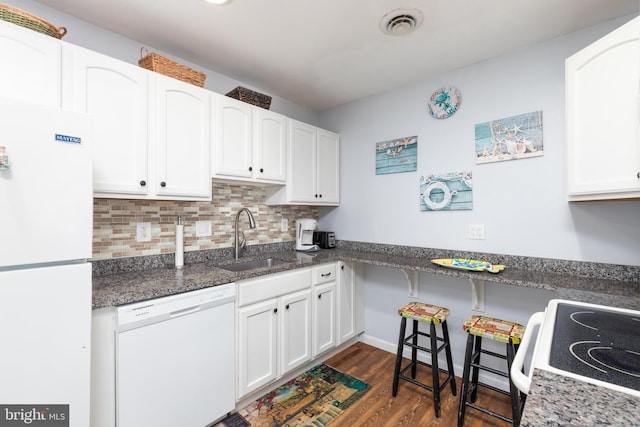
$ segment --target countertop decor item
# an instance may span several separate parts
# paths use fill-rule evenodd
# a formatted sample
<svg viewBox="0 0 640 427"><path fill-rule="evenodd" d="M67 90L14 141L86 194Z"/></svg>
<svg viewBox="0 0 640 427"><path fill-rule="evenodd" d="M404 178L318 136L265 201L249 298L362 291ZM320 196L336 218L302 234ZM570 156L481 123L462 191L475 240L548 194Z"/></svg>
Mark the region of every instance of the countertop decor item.
<svg viewBox="0 0 640 427"><path fill-rule="evenodd" d="M67 29L64 27L56 27L50 23L43 19L26 11L6 4L0 3L0 19L56 38L60 39L67 34Z"/></svg>
<svg viewBox="0 0 640 427"><path fill-rule="evenodd" d="M154 52L149 53L145 47L142 47L140 53L140 58L138 62L139 66L146 69L189 83L203 88L206 77L206 74L192 69L184 65L162 56Z"/></svg>
<svg viewBox="0 0 640 427"><path fill-rule="evenodd" d="M226 94L226 96L239 100L243 102L263 108L269 110L272 98L270 96L239 86L234 89Z"/></svg>
<svg viewBox="0 0 640 427"><path fill-rule="evenodd" d="M486 261L475 260L471 259L457 258L451 259L436 259L432 260L432 263L445 267L459 269L474 271L487 271L493 273L498 273L503 270L504 270L505 266L503 265L494 265Z"/></svg>
<svg viewBox="0 0 640 427"><path fill-rule="evenodd" d="M448 118L457 112L461 102L461 95L459 90L454 87L442 87L433 92L428 103L428 109L431 116L437 119L444 119Z"/></svg>

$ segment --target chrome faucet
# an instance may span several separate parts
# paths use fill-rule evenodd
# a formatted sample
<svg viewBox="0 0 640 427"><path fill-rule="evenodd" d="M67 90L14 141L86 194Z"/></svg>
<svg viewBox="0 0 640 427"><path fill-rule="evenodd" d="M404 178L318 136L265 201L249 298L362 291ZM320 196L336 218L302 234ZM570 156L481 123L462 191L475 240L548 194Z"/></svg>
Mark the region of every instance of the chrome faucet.
<svg viewBox="0 0 640 427"><path fill-rule="evenodd" d="M249 225L251 229L256 229L256 224L254 219L249 209L245 208L241 208L237 213L235 219L235 237L234 250L235 260L239 259L242 250L246 245L246 239L244 233L241 231L239 231L239 219L240 215L243 211L247 213L249 220ZM240 239L240 235L242 236Z"/></svg>

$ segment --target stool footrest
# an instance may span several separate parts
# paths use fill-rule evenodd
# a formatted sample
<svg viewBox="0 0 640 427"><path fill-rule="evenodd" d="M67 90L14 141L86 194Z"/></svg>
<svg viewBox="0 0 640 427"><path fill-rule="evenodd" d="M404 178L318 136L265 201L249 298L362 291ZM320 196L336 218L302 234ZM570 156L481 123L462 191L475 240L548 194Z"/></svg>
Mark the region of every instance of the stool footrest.
<svg viewBox="0 0 640 427"><path fill-rule="evenodd" d="M402 379L433 392L433 387L426 384L420 382L408 376L404 375L404 373L415 365L412 361L410 364L400 370L398 377L400 379ZM445 369L438 369L438 371L443 373L447 375L447 378L439 385L440 391L455 378ZM431 365L418 360L414 363L433 369Z"/></svg>
<svg viewBox="0 0 640 427"><path fill-rule="evenodd" d="M506 378L509 378L509 374L503 371L484 365L475 363L471 363L470 366L474 368L478 368L492 373Z"/></svg>
<svg viewBox="0 0 640 427"><path fill-rule="evenodd" d="M406 346L420 350L426 352L431 353L431 349L423 346L418 345L414 345L412 342L414 337L418 335L424 336L430 338L429 334L422 332L418 332L410 335L404 339L403 344ZM436 353L440 353L442 350L448 346L448 343L444 342L444 338L436 337L436 340L443 343L443 344L438 347Z"/></svg>
<svg viewBox="0 0 640 427"><path fill-rule="evenodd" d="M488 409L481 407L473 403L467 402L466 405L468 408L472 408L479 411L497 418L509 423L513 423L513 419L492 411Z"/></svg>

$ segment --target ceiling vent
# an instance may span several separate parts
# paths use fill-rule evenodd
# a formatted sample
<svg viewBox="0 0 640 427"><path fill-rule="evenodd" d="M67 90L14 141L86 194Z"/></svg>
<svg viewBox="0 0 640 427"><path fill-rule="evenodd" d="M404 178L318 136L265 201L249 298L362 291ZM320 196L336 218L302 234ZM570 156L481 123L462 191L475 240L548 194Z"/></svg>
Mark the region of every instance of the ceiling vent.
<svg viewBox="0 0 640 427"><path fill-rule="evenodd" d="M400 36L408 34L420 27L423 21L423 15L419 10L411 8L412 9L396 9L384 15L380 22L379 27L382 32L387 35Z"/></svg>

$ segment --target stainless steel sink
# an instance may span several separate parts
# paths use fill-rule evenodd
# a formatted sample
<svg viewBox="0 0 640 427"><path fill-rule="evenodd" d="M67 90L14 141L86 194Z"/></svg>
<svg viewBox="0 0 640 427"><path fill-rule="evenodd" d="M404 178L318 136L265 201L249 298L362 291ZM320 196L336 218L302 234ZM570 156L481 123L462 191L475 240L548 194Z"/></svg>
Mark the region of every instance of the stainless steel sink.
<svg viewBox="0 0 640 427"><path fill-rule="evenodd" d="M250 270L254 269L270 267L278 265L287 263L287 261L277 260L279 259L267 258L269 259L264 259L249 261L233 263L234 264L222 265L218 266L219 268L234 272Z"/></svg>

